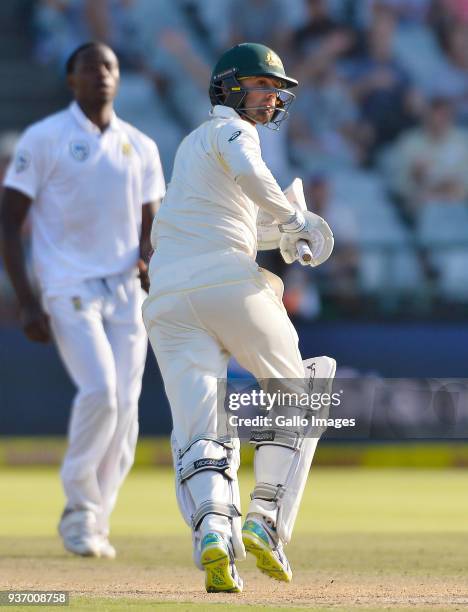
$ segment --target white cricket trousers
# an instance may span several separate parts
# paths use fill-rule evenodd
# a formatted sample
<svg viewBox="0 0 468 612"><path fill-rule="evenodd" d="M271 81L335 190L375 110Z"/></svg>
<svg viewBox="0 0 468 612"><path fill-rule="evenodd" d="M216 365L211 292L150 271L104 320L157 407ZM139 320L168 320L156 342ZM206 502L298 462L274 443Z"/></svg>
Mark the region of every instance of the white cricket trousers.
<svg viewBox="0 0 468 612"><path fill-rule="evenodd" d="M256 263L245 254L235 251L226 251L198 257L171 265L163 266L156 258L151 268L151 291L143 306L143 318L164 382L172 413L174 435L180 449L195 437L208 433L219 433L222 428L218 422L217 402L218 398L217 380L226 378L228 361L231 355L257 378L304 378L302 359L298 347L298 337L281 301L281 291L274 288L273 283L282 284L278 277L260 269ZM197 503L212 498L212 493L223 490L223 476L217 473L201 472L188 481ZM229 535L229 522L215 517L212 527ZM257 453L278 453L277 449L262 447Z"/></svg>
<svg viewBox="0 0 468 612"><path fill-rule="evenodd" d="M68 434L68 446L61 472L66 499L66 509L90 509L96 516L100 530L107 535L109 528L109 518L116 501L118 491L133 462L138 432L138 402L147 349L147 339L141 316L142 292L139 281L133 273L86 281L75 287L64 295L43 297L45 308L49 315L54 338L62 360L77 389L72 408Z"/></svg>
<svg viewBox="0 0 468 612"><path fill-rule="evenodd" d="M143 306L143 318L164 382L172 413L174 434L181 448L197 435L216 431L217 419L217 380L226 378L228 361L231 355L246 369L257 378L304 378L304 372L301 355L298 349L298 337L281 300L281 291L273 287L273 283L283 284L278 277L261 269L248 255L235 251L223 251L162 267L152 261L151 291Z"/></svg>

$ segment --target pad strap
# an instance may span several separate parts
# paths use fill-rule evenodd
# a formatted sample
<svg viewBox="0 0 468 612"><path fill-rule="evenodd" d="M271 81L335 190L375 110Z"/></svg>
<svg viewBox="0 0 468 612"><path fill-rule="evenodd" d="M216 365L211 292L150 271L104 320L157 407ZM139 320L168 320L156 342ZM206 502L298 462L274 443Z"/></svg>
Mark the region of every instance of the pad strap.
<svg viewBox="0 0 468 612"><path fill-rule="evenodd" d="M216 443L224 447L224 448L232 450L234 447L232 439L230 436L222 436L218 437L214 435L208 434L202 434L195 437L189 441L187 445L182 448L178 451L178 456L180 460L190 449L196 442L201 441L211 441Z"/></svg>
<svg viewBox="0 0 468 612"><path fill-rule="evenodd" d="M255 444L258 447L264 445L276 445L286 447L297 451L301 446L303 438L297 431L277 430L273 429L269 430L264 429L262 430L252 430L250 436L249 443Z"/></svg>
<svg viewBox="0 0 468 612"><path fill-rule="evenodd" d="M225 477L231 480L235 479L230 470L230 461L226 456L218 459L206 457L207 458L201 458L189 464L184 468L180 469L179 474L179 478L181 483L190 478L197 473L208 470L214 470L223 473Z"/></svg>
<svg viewBox="0 0 468 612"><path fill-rule="evenodd" d="M303 230L306 224L305 221L304 216L300 210L296 210L286 223L280 224L278 226L279 231L282 233L297 233Z"/></svg>
<svg viewBox="0 0 468 612"><path fill-rule="evenodd" d="M265 501L269 501L277 503L282 499L285 493L285 488L281 485L273 485L263 482L259 482L255 487L251 495L251 499L261 499Z"/></svg>
<svg viewBox="0 0 468 612"><path fill-rule="evenodd" d="M235 505L231 504L226 504L209 500L203 502L197 510L192 516L192 529L197 530L204 517L209 514L215 514L225 516L229 518L237 518L243 515L241 513Z"/></svg>

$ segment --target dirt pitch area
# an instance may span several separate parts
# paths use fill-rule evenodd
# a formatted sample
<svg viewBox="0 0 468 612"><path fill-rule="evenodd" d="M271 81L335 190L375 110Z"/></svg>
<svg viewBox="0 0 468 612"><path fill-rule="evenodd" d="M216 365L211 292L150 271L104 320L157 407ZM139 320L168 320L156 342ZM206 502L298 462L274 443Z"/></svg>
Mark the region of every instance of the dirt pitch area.
<svg viewBox="0 0 468 612"><path fill-rule="evenodd" d="M466 546L462 546L459 536L430 535L423 538L342 535L338 537L317 537L314 542L296 543L290 554L292 564L295 569L293 583L286 585L274 582L257 572L252 560L238 564L246 583L244 593L237 595L209 595L203 592L203 575L189 564L190 550L184 537L158 538L117 538L115 542L119 549L119 559L112 561L74 558L62 551L58 540L47 538L21 539L3 538L0 544L7 556L0 559L1 589L70 590L72 603L77 597L94 598L129 599L135 602L169 602L209 604L240 604L256 606L272 606L349 609L362 608L396 609L400 608L454 610L468 609L468 578L464 570ZM429 559L437 556L443 575L439 575L430 566Z"/></svg>
<svg viewBox="0 0 468 612"><path fill-rule="evenodd" d="M308 489L294 539L288 551L294 574L293 582L287 585L272 581L258 572L252 559L238 564L245 583L243 594L205 594L203 587L203 574L192 566L189 536L179 518L173 497L171 473L136 472L125 486L116 514L113 541L120 553L115 561L76 558L64 551L53 531L60 506L60 488L54 472L30 474L21 471L7 475L11 485L10 495L0 512L0 589L70 590L72 609L110 611L150 609L165 610L211 610L229 606L230 610L263 610L307 608L317 610L468 610L468 534L462 517L466 515L465 497L466 478L461 471L428 473L421 471L322 470L315 475L315 489ZM26 500L35 486L40 486L42 493L35 504ZM7 505L15 515L5 513ZM459 491L459 500L452 498Z"/></svg>

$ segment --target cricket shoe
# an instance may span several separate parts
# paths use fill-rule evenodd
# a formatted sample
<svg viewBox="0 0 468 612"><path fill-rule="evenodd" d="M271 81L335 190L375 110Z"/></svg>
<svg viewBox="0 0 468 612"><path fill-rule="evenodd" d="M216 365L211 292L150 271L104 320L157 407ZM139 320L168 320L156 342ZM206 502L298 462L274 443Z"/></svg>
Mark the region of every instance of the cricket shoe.
<svg viewBox="0 0 468 612"><path fill-rule="evenodd" d="M68 551L80 556L91 557L100 557L102 553L102 542L101 538L97 532L96 518L92 512L85 510L79 510L75 511L66 509L63 513L58 528L59 533L62 538L64 546Z"/></svg>
<svg viewBox="0 0 468 612"><path fill-rule="evenodd" d="M100 542L100 557L103 558L112 559L112 560L116 558L116 550L114 546L110 542L107 536L101 533L99 534Z"/></svg>
<svg viewBox="0 0 468 612"><path fill-rule="evenodd" d="M233 553L223 537L219 534L214 532L209 532L202 538L200 561L205 570L205 584L207 592L242 592L243 588L243 582L238 573L234 563Z"/></svg>
<svg viewBox="0 0 468 612"><path fill-rule="evenodd" d="M254 555L257 560L257 566L262 572L275 579L281 581L290 582L292 578L292 572L281 543L274 535L271 530L261 521L260 517L257 519L247 517L242 529L242 538L246 551Z"/></svg>

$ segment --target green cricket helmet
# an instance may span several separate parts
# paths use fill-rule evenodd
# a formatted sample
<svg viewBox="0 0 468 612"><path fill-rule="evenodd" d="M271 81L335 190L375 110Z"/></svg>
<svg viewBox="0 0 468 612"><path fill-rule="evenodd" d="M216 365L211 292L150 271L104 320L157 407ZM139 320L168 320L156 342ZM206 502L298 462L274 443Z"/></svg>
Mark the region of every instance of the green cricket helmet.
<svg viewBox="0 0 468 612"><path fill-rule="evenodd" d="M280 123L288 117L288 109L296 96L287 90L298 85L298 81L286 75L282 62L275 52L262 44L252 43L243 43L235 46L224 53L214 67L210 83L209 94L212 105L224 105L232 108L241 115L247 116L252 119L248 114L249 110L267 109L267 107L245 108L244 103L247 93L253 89L242 88L242 79L250 77L268 77L277 79L281 84L280 88L255 88L256 90L275 91L277 95L275 112L268 123L272 129L279 129Z"/></svg>

